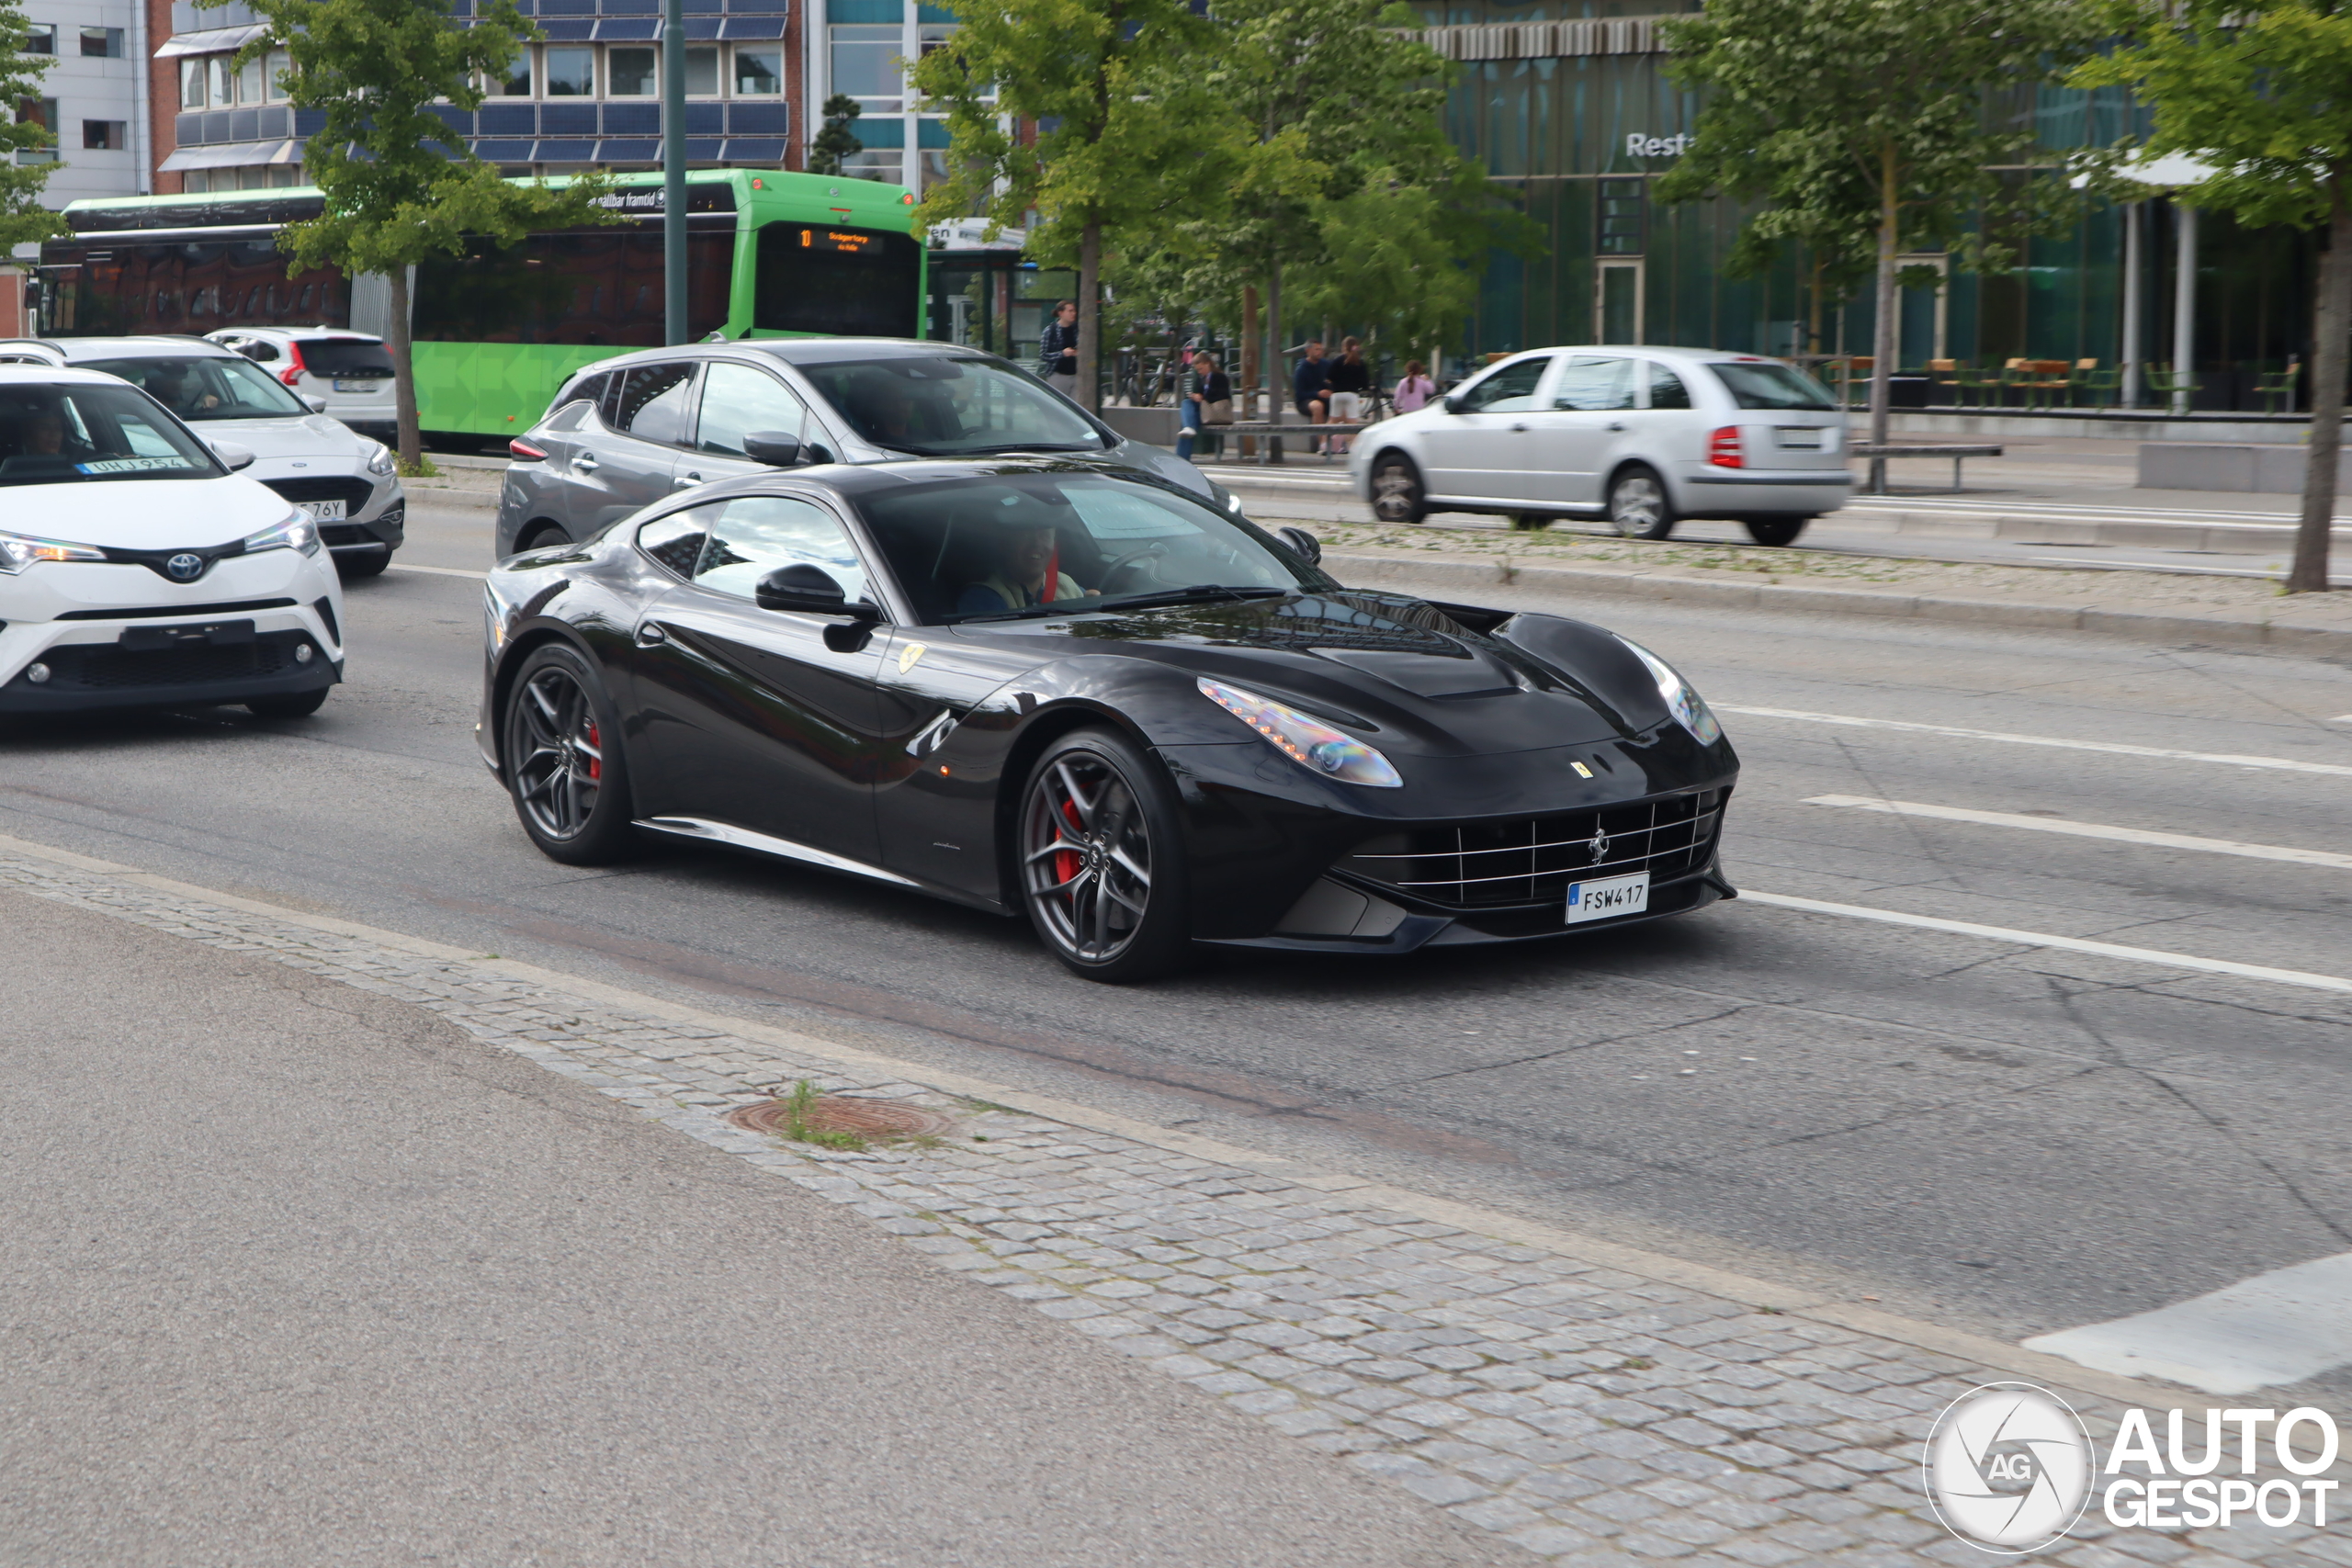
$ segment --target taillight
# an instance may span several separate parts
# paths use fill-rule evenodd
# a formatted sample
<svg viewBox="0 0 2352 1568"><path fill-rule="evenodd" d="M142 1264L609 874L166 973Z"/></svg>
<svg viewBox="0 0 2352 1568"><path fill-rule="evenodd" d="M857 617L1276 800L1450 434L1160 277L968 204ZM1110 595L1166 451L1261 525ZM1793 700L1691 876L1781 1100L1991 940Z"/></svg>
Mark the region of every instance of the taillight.
<svg viewBox="0 0 2352 1568"><path fill-rule="evenodd" d="M288 343L286 346L289 364L280 374L281 382L289 388L297 387L305 369L298 343Z"/></svg>
<svg viewBox="0 0 2352 1568"><path fill-rule="evenodd" d="M1713 466L1737 468L1745 467L1740 428L1736 426L1720 427L1711 434L1707 462Z"/></svg>
<svg viewBox="0 0 2352 1568"><path fill-rule="evenodd" d="M514 458L522 460L543 460L548 454L521 438L515 438L509 441L509 452Z"/></svg>

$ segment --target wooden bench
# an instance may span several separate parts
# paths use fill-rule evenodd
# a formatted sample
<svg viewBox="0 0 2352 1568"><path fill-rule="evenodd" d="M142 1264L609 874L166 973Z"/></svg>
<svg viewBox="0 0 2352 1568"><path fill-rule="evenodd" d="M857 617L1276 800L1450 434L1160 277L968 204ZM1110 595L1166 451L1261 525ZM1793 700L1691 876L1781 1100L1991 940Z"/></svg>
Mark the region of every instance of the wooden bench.
<svg viewBox="0 0 2352 1568"><path fill-rule="evenodd" d="M2004 454L2004 446L1996 445L1917 444L1876 446L1864 443L1849 446L1849 455L1866 458L1922 457L1950 457L1953 463L1953 491L1962 490L1962 466L1963 459L1973 457L1996 457ZM1883 466L1873 463L1872 477L1879 481L1869 488L1868 493L1883 493Z"/></svg>
<svg viewBox="0 0 2352 1568"><path fill-rule="evenodd" d="M1238 421L1228 423L1203 425L1194 434L1268 436L1256 460L1261 465L1283 463L1283 437L1295 435L1317 439L1331 435L1353 435L1372 427L1367 423L1334 423L1313 424L1303 422Z"/></svg>

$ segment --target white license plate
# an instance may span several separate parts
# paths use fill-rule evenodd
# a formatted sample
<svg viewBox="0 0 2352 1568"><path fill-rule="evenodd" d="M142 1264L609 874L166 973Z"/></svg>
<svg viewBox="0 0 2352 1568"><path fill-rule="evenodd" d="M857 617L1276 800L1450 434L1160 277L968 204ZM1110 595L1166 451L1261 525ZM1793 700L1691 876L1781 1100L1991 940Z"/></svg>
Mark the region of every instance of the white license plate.
<svg viewBox="0 0 2352 1568"><path fill-rule="evenodd" d="M300 501L295 503L315 522L344 521L346 515L346 503L340 500Z"/></svg>
<svg viewBox="0 0 2352 1568"><path fill-rule="evenodd" d="M338 393L359 394L375 394L379 389L381 382L369 380L337 379L333 380L333 389Z"/></svg>
<svg viewBox="0 0 2352 1568"><path fill-rule="evenodd" d="M1802 428L1779 428L1776 432L1779 447L1790 450L1820 450L1824 446L1826 432L1818 428L1805 427Z"/></svg>
<svg viewBox="0 0 2352 1568"><path fill-rule="evenodd" d="M1649 873L1644 872L1617 877L1571 884L1567 889L1565 919L1571 924L1645 912L1650 883Z"/></svg>

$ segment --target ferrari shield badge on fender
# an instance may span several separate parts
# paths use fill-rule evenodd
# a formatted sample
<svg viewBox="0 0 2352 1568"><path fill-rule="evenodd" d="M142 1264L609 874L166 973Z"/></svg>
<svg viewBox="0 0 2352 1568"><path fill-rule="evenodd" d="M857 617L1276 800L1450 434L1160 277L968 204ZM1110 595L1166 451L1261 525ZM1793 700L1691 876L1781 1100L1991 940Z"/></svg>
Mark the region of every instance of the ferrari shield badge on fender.
<svg viewBox="0 0 2352 1568"><path fill-rule="evenodd" d="M920 642L910 642L900 650L898 659L898 668L903 675L928 652L928 645Z"/></svg>

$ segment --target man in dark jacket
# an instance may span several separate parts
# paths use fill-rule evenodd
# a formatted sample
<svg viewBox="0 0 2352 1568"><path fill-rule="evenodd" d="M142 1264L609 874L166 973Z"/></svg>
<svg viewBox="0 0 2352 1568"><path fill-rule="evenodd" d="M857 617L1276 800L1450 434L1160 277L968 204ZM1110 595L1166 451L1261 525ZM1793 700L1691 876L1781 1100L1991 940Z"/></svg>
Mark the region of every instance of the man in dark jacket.
<svg viewBox="0 0 2352 1568"><path fill-rule="evenodd" d="M1041 364L1047 369L1048 384L1074 399L1077 378L1078 306L1074 300L1062 300L1044 327L1040 348Z"/></svg>
<svg viewBox="0 0 2352 1568"><path fill-rule="evenodd" d="M1324 355L1324 344L1317 342L1306 344L1305 355L1295 369L1294 383L1295 403L1299 412L1312 423L1322 424L1328 420L1328 400L1327 387L1330 366ZM1319 442L1316 448L1319 453L1323 448Z"/></svg>
<svg viewBox="0 0 2352 1568"><path fill-rule="evenodd" d="M1364 363L1360 341L1352 336L1343 339L1341 358L1329 366L1326 380L1326 401L1331 422L1345 423L1358 423L1365 412L1365 395L1371 388L1371 368ZM1346 436L1333 438L1329 445L1333 454L1345 454L1349 444Z"/></svg>

